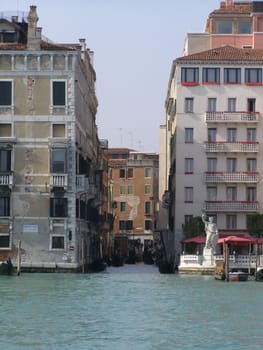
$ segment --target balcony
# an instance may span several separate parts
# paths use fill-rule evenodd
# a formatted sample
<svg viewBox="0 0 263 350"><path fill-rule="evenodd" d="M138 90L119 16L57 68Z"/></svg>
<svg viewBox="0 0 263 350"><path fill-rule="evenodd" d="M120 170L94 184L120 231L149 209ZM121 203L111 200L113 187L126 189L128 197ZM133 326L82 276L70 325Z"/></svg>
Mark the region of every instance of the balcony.
<svg viewBox="0 0 263 350"><path fill-rule="evenodd" d="M76 190L77 194L79 192L84 192L88 191L89 186L88 179L86 176L87 175L76 175Z"/></svg>
<svg viewBox="0 0 263 350"><path fill-rule="evenodd" d="M10 189L13 185L13 175L11 174L0 174L0 186L9 186Z"/></svg>
<svg viewBox="0 0 263 350"><path fill-rule="evenodd" d="M206 211L215 212L254 212L258 211L259 207L259 205L258 201L206 201L205 204L205 209Z"/></svg>
<svg viewBox="0 0 263 350"><path fill-rule="evenodd" d="M204 179L205 183L258 183L259 181L259 173L257 172L206 172L204 175Z"/></svg>
<svg viewBox="0 0 263 350"><path fill-rule="evenodd" d="M259 114L258 112L206 112L206 122L209 123L209 122L216 123L238 123L242 122L249 123L256 123L258 122Z"/></svg>
<svg viewBox="0 0 263 350"><path fill-rule="evenodd" d="M225 153L232 152L238 152L253 153L257 153L259 150L259 143L257 142L206 142L205 145L206 152L210 153L211 152L227 152Z"/></svg>
<svg viewBox="0 0 263 350"><path fill-rule="evenodd" d="M68 175L66 174L51 174L50 179L50 185L51 189L57 188L61 188L65 190L67 189L68 183Z"/></svg>

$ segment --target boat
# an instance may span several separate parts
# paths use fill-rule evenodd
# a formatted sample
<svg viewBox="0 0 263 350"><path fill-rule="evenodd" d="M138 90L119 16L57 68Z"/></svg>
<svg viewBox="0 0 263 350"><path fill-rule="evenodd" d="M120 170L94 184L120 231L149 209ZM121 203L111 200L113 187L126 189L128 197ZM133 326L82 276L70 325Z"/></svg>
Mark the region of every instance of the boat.
<svg viewBox="0 0 263 350"><path fill-rule="evenodd" d="M14 270L13 265L11 261L11 259L7 259L7 260L1 263L0 266L0 275L12 275Z"/></svg>
<svg viewBox="0 0 263 350"><path fill-rule="evenodd" d="M236 282L243 281L247 281L248 279L249 274L246 272L241 271L238 271L234 272L229 272L228 277L229 275L229 281Z"/></svg>

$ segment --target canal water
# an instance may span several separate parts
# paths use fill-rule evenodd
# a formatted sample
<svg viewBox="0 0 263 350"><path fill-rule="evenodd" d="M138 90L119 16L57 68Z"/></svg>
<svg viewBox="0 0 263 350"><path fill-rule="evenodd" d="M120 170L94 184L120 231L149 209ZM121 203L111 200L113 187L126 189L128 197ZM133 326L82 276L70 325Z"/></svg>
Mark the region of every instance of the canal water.
<svg viewBox="0 0 263 350"><path fill-rule="evenodd" d="M122 267L109 267L104 273L90 274L22 274L18 276L0 276L0 293L1 297L0 314L0 343L3 350L112 350L191 350L195 349L232 350L261 350L263 345L263 318L262 305L263 283L253 281L245 282L229 282L215 281L211 276L161 275L155 266L139 265L126 265Z"/></svg>

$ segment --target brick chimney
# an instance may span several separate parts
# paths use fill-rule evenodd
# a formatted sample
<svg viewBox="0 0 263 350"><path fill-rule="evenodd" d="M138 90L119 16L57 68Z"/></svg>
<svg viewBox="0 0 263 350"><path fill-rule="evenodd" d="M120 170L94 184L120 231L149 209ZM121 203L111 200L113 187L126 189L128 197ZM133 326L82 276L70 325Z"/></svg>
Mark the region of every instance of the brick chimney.
<svg viewBox="0 0 263 350"><path fill-rule="evenodd" d="M31 7L30 5L30 10L27 18L28 22L28 26L27 45L27 49L30 50L40 50L41 34L41 28L37 27L38 18L39 20L37 13L36 8L37 7L32 5Z"/></svg>

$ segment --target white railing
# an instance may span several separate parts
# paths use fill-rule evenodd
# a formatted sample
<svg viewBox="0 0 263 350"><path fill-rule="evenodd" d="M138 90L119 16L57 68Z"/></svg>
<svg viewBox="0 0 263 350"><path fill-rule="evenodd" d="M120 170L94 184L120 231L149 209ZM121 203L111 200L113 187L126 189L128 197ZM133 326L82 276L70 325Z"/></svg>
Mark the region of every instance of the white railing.
<svg viewBox="0 0 263 350"><path fill-rule="evenodd" d="M259 205L260 204L256 201L206 201L205 204L205 210L208 211L219 211L223 212L227 211L248 212L253 212L258 211Z"/></svg>
<svg viewBox="0 0 263 350"><path fill-rule="evenodd" d="M257 142L208 142L205 144L206 152L250 152L254 153L259 151L259 143Z"/></svg>
<svg viewBox="0 0 263 350"><path fill-rule="evenodd" d="M233 183L231 182L238 183L257 183L259 180L259 173L257 172L206 172L204 175L204 181L207 183Z"/></svg>
<svg viewBox="0 0 263 350"><path fill-rule="evenodd" d="M0 175L0 185L12 186L13 184L13 175L9 174L10 175Z"/></svg>
<svg viewBox="0 0 263 350"><path fill-rule="evenodd" d="M66 174L52 174L50 177L50 186L53 187L67 187L68 185L68 175Z"/></svg>
<svg viewBox="0 0 263 350"><path fill-rule="evenodd" d="M259 114L258 112L206 112L206 122L236 122L240 122L253 123L258 122L258 118Z"/></svg>

